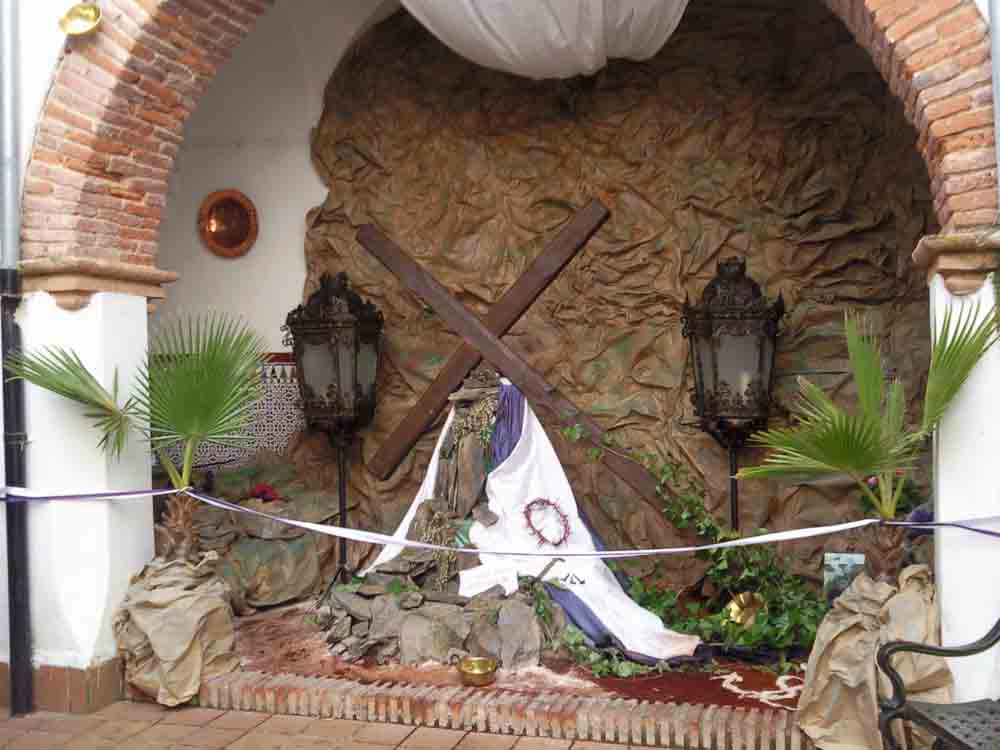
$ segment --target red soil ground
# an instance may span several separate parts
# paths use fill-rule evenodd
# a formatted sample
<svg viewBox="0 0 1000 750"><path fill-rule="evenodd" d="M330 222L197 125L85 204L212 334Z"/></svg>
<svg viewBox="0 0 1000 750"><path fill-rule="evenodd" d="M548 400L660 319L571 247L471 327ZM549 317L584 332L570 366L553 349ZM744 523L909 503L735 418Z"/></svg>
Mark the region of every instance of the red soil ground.
<svg viewBox="0 0 1000 750"><path fill-rule="evenodd" d="M443 665L412 667L396 663L380 666L371 661L351 664L330 655L321 630L309 617L311 605L293 605L239 619L237 623L237 647L244 670L312 676L341 677L367 683L381 681L446 686L460 685L459 675L454 668ZM766 705L755 699L741 696L724 688L720 676L734 672L741 676L740 689L757 691L776 689L777 674L732 662L719 664L714 671L688 671L646 675L632 678L597 678L568 661L546 662L543 668L514 674L501 671L494 686L524 692L570 692L580 695L603 695L661 702L679 702L763 709ZM796 707L797 698L780 702L789 709Z"/></svg>

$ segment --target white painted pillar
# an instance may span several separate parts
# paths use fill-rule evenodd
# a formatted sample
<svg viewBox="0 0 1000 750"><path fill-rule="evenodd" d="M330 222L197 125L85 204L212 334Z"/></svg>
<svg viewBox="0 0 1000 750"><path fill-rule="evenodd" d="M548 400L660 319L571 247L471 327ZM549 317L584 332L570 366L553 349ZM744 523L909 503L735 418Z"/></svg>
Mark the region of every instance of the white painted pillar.
<svg viewBox="0 0 1000 750"><path fill-rule="evenodd" d="M992 349L975 369L942 421L934 440L934 489L936 520L945 521L1000 515L1000 345ZM936 577L942 625L942 643L948 646L965 645L982 637L1000 617L1000 587L997 583L997 574L1000 569L1000 540L960 530L937 530L935 540ZM980 655L948 660L956 681L954 700L961 701L1000 697L1000 675L997 671L999 650L995 649ZM946 309L958 310L978 304L982 312L988 310L994 302L993 283L988 280L978 292L964 296L953 296L947 289L940 275L934 275L929 285L932 329L938 331Z"/></svg>
<svg viewBox="0 0 1000 750"><path fill-rule="evenodd" d="M116 649L111 627L112 616L124 597L128 582L153 556L152 503L147 499L94 502L36 502L29 508L29 552L33 654L35 664L79 668L93 666L115 657ZM150 485L150 459L148 447L141 439L131 439L120 460L110 457L98 448L99 435L81 406L29 384L26 388L28 482L33 489L61 492L147 489ZM18 314L26 350L58 345L75 351L94 376L110 389L115 368L119 371L120 402L131 392L131 382L147 348L147 301L144 297L107 293L96 293L85 308L72 312L61 309L47 292L28 294Z"/></svg>

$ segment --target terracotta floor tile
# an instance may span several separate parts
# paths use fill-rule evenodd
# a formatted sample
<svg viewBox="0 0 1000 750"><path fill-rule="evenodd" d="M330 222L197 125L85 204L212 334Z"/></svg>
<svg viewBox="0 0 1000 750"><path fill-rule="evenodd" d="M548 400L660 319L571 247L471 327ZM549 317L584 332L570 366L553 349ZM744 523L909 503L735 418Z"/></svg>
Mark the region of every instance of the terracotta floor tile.
<svg viewBox="0 0 1000 750"><path fill-rule="evenodd" d="M180 724L194 726L204 726L224 715L224 711L214 709L195 707L186 707L184 708L174 709L164 712L161 722L171 724Z"/></svg>
<svg viewBox="0 0 1000 750"><path fill-rule="evenodd" d="M228 746L225 750L284 750L284 746L294 736L260 732L255 730L245 735Z"/></svg>
<svg viewBox="0 0 1000 750"><path fill-rule="evenodd" d="M509 735L497 735L481 733L469 733L457 746L458 750L510 750L520 737Z"/></svg>
<svg viewBox="0 0 1000 750"><path fill-rule="evenodd" d="M302 734L309 736L315 736L333 739L349 739L366 726L365 722L349 720L325 719L315 720L306 727Z"/></svg>
<svg viewBox="0 0 1000 750"><path fill-rule="evenodd" d="M272 734L277 734L294 735L302 733L309 725L315 723L315 719L308 717L275 715L269 718L259 726L257 730Z"/></svg>
<svg viewBox="0 0 1000 750"><path fill-rule="evenodd" d="M414 731L414 727L403 725L369 723L353 736L353 741L358 743L371 744L394 747L400 744Z"/></svg>
<svg viewBox="0 0 1000 750"><path fill-rule="evenodd" d="M26 733L27 730L13 729L9 729L3 726L0 726L0 748L5 747L7 742L8 743L14 739Z"/></svg>
<svg viewBox="0 0 1000 750"><path fill-rule="evenodd" d="M238 729L249 730L254 728L270 718L270 714L245 711L227 711L206 726L217 729Z"/></svg>
<svg viewBox="0 0 1000 750"><path fill-rule="evenodd" d="M329 738L300 735L286 735L285 743L281 745L281 750L331 750L331 748L344 747L338 745Z"/></svg>
<svg viewBox="0 0 1000 750"><path fill-rule="evenodd" d="M179 742L196 731L198 727L184 724L167 724L160 722L129 739L129 745L133 742L145 742L151 744L167 745Z"/></svg>
<svg viewBox="0 0 1000 750"><path fill-rule="evenodd" d="M60 748L73 739L73 735L57 733L36 731L31 731L15 738L5 746L5 750L47 750L51 748Z"/></svg>
<svg viewBox="0 0 1000 750"><path fill-rule="evenodd" d="M535 737L522 737L515 746L514 750L568 750L573 741L559 739Z"/></svg>
<svg viewBox="0 0 1000 750"><path fill-rule="evenodd" d="M37 729L41 726L43 719L34 714L30 716L20 716L16 718L6 718L0 724L0 728L14 731L23 732L33 729Z"/></svg>
<svg viewBox="0 0 1000 750"><path fill-rule="evenodd" d="M619 744L590 741L573 742L572 750L622 750L625 745Z"/></svg>
<svg viewBox="0 0 1000 750"><path fill-rule="evenodd" d="M78 736L73 739L59 750L109 750L121 748L122 744L96 736L92 733ZM127 743L127 739L123 741Z"/></svg>
<svg viewBox="0 0 1000 750"><path fill-rule="evenodd" d="M175 746L180 747L213 748L225 748L235 742L246 734L245 730L235 729L215 729L207 727L197 727L195 731L177 742Z"/></svg>
<svg viewBox="0 0 1000 750"><path fill-rule="evenodd" d="M71 734L75 736L94 731L106 722L102 719L85 716L54 715L42 718L38 728L42 731Z"/></svg>
<svg viewBox="0 0 1000 750"><path fill-rule="evenodd" d="M402 742L401 748L417 750L449 750L457 745L465 737L466 731L425 727L419 727Z"/></svg>
<svg viewBox="0 0 1000 750"><path fill-rule="evenodd" d="M153 726L157 722L147 721L115 719L104 722L94 730L82 736L89 737L95 737L116 742L120 742Z"/></svg>
<svg viewBox="0 0 1000 750"><path fill-rule="evenodd" d="M158 721L168 709L158 704L121 701L106 707L95 713L94 717L122 720Z"/></svg>

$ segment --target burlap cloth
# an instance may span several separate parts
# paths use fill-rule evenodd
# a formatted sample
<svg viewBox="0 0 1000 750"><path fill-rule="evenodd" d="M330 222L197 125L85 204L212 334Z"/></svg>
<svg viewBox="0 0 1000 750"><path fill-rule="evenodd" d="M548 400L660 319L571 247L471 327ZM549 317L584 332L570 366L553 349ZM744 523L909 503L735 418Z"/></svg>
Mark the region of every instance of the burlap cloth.
<svg viewBox="0 0 1000 750"><path fill-rule="evenodd" d="M125 662L125 678L128 685L166 706L174 706L187 702L198 693L202 681L236 670L240 664L235 652L235 636L227 585L214 573L212 564L204 563L196 566L184 561L165 562L157 557L132 579L125 601L115 617L113 626L119 650Z"/></svg>
<svg viewBox="0 0 1000 750"><path fill-rule="evenodd" d="M902 640L940 644L940 624L935 602L935 591L928 566L912 565L901 571L898 588L887 583L877 583L862 572L838 599L820 626L808 664L805 685L798 708L799 725L821 750L875 750L883 748L878 726L878 695L889 696L891 689L889 681L877 666L875 659L878 647L887 641ZM944 658L908 653L895 656L894 665L903 679L910 699L931 702L948 702L951 698L952 676ZM917 737L914 746L924 746L923 738ZM897 737L904 743L897 726Z"/></svg>

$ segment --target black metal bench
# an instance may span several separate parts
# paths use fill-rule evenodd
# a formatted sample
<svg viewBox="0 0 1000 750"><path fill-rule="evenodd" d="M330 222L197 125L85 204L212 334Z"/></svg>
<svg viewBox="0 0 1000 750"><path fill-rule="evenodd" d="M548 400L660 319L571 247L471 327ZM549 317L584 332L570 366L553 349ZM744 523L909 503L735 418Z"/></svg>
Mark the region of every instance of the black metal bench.
<svg viewBox="0 0 1000 750"><path fill-rule="evenodd" d="M899 652L909 652L948 657L960 657L980 653L1000 642L1000 620L983 638L969 645L958 647L942 647L903 641L893 641L880 646L877 655L877 663L890 680L893 689L891 698L880 701L879 726L886 750L898 750L898 745L892 735L890 724L895 719L909 720L928 730L937 739L934 745L935 750L966 748L973 750L995 750L1000 747L1000 701L986 700L955 704L942 704L908 701L902 679L890 663L893 655Z"/></svg>

